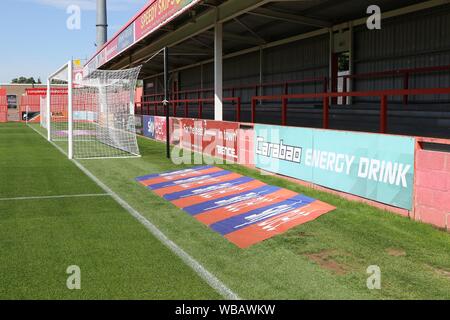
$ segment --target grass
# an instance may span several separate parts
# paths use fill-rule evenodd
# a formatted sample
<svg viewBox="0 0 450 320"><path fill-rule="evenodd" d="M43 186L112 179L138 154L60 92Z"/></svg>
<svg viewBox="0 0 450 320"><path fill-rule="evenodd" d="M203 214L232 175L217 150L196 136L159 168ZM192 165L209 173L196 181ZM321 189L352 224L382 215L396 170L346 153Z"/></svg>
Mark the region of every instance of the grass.
<svg viewBox="0 0 450 320"><path fill-rule="evenodd" d="M0 299L219 299L218 295L177 257L157 240L110 197L99 197L20 200L0 201ZM104 194L102 190L98 187L58 151L32 130L20 124L1 124L0 129L0 198L89 194ZM66 268L74 264L81 268L81 290L69 291L66 285Z"/></svg>
<svg viewBox="0 0 450 320"><path fill-rule="evenodd" d="M112 157L129 156L129 153L126 152L108 145L108 142L103 143L96 139L96 135L100 132L105 132L104 127L90 123L80 122L74 122L74 147L73 151L76 158ZM52 124L52 138L67 154L68 144L68 122L56 122ZM135 137L128 133L123 133L119 128L115 131L120 139L125 139L124 135L129 135L130 138ZM46 135L48 132L41 132Z"/></svg>
<svg viewBox="0 0 450 320"><path fill-rule="evenodd" d="M155 195L134 180L138 176L181 168L164 158L165 146L160 143L141 138L139 142L143 157L136 159L85 160L79 161L126 201L156 225L171 239L201 263L241 297L251 299L450 299L450 234L437 230L432 227L359 203L348 201L334 195L306 188L278 177L260 175L259 171L227 164L222 167L259 179L267 183L287 188L327 202L338 208L314 221L295 228L286 233L246 249L241 250L225 239L168 202ZM366 269L372 265L380 266L382 274L382 290L368 290L366 284L368 276ZM95 255L88 255L86 263L102 260ZM102 226L104 233L114 227L119 228L118 224ZM153 245L146 243L148 236L141 246L148 249ZM67 227L66 233L73 232L75 224ZM196 292L193 285L183 283L183 287L190 287ZM89 227L96 227L93 221ZM204 291L207 298L210 293Z"/></svg>

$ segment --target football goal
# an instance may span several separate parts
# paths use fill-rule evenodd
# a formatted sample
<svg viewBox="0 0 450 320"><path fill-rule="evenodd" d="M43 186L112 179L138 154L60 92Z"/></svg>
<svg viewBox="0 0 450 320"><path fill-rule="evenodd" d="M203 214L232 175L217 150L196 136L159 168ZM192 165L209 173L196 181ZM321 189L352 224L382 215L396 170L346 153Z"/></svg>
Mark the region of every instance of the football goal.
<svg viewBox="0 0 450 320"><path fill-rule="evenodd" d="M140 156L135 127L134 104L137 79L140 71L140 67L123 70L96 70L81 79L73 80L73 65L71 60L49 77L47 81L47 95L45 99L41 99L41 126L47 129L47 139L55 143L65 151L70 159L116 158L123 157L136 157ZM67 92L52 90L52 86L67 84Z"/></svg>

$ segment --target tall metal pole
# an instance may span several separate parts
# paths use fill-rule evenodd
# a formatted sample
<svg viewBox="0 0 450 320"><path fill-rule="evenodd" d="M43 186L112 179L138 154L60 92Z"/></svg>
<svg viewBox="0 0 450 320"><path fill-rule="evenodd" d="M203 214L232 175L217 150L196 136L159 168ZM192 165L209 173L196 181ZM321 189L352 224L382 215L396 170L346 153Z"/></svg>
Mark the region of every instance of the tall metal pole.
<svg viewBox="0 0 450 320"><path fill-rule="evenodd" d="M97 48L100 49L107 41L107 30L108 26L107 21L107 7L106 0L97 0L97 25L96 23L97 31Z"/></svg>
<svg viewBox="0 0 450 320"><path fill-rule="evenodd" d="M170 128L169 105L169 100L168 102L169 94L169 50L166 46L164 49L164 99L163 103L166 116L166 156L169 160L171 158L170 153Z"/></svg>

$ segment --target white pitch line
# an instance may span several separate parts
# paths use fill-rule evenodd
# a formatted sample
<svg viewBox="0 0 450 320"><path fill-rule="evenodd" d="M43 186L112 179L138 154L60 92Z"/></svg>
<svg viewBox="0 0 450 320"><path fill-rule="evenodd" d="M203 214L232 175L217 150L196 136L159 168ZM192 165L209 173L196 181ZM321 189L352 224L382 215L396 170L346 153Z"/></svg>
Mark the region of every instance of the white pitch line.
<svg viewBox="0 0 450 320"><path fill-rule="evenodd" d="M76 160L71 160L75 165L117 202L132 216L145 226L147 230L174 253L188 266L217 292L227 299L232 300L240 300L240 297L229 288L219 279L205 268L201 263L196 260L170 239L152 223L145 217L132 207L86 168ZM53 141L48 141L62 153L66 155L64 151L57 145ZM39 134L47 140L46 137L37 130L30 126L30 128Z"/></svg>
<svg viewBox="0 0 450 320"><path fill-rule="evenodd" d="M53 199L72 198L93 197L110 197L110 195L108 194L80 194L76 195L67 195L47 196L38 196L22 197L4 198L0 198L0 201L8 201L27 200L32 200L49 199Z"/></svg>

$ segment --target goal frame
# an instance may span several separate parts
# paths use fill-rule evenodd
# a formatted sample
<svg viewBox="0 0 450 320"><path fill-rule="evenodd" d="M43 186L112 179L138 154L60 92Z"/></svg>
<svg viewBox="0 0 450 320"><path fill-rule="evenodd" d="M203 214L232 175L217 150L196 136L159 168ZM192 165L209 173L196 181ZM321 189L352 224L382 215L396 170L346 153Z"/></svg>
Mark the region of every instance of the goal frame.
<svg viewBox="0 0 450 320"><path fill-rule="evenodd" d="M119 158L130 158L141 157L139 150L135 127L134 113L135 109L134 103L135 95L135 86L130 92L130 101L126 103L128 110L126 113L122 113L121 116L126 114L128 118L125 123L132 124L133 129L129 129L125 128L123 131L131 142L131 148L126 140L124 145L113 145L117 141L110 142L106 139L119 139L118 142L123 142L123 136L120 137L110 132L119 132L120 136L120 130L114 126L106 128L107 135L102 142L101 137L99 142L103 143L111 149L117 150L125 154L114 154L92 155L88 156L80 155L80 146L75 144L83 142L76 137L80 120L78 112L79 110L79 95L85 88L96 87L100 88L103 85L91 85L88 79L86 83L84 79L79 81L75 79L75 75L76 71L72 60L70 60L53 73L47 79L47 87L45 107L46 120L44 119L47 126L47 140L52 142L55 138L55 128L52 128L52 102L52 94L53 80L61 80L67 83L67 93L65 102L66 106L67 131L67 155L69 159L96 159ZM140 66L126 70L114 70L110 71L98 70L112 73L113 78L107 81L118 81L124 85L119 78L114 78L118 74L129 71L131 76L135 80L127 79L136 85L136 78L140 70ZM115 112L107 111L107 117L111 116L116 117ZM104 86L110 86L106 81ZM101 78L102 74L96 76ZM127 81L126 76L123 80ZM115 106L114 101L111 105ZM105 110L109 110L108 106Z"/></svg>
<svg viewBox="0 0 450 320"><path fill-rule="evenodd" d="M47 137L48 141L51 141L51 83L53 79L56 79L57 74L61 74L65 69L67 73L67 87L68 93L67 97L68 113L68 158L73 160L73 95L73 62L74 61L70 60L47 78L47 111L46 109L47 115Z"/></svg>

